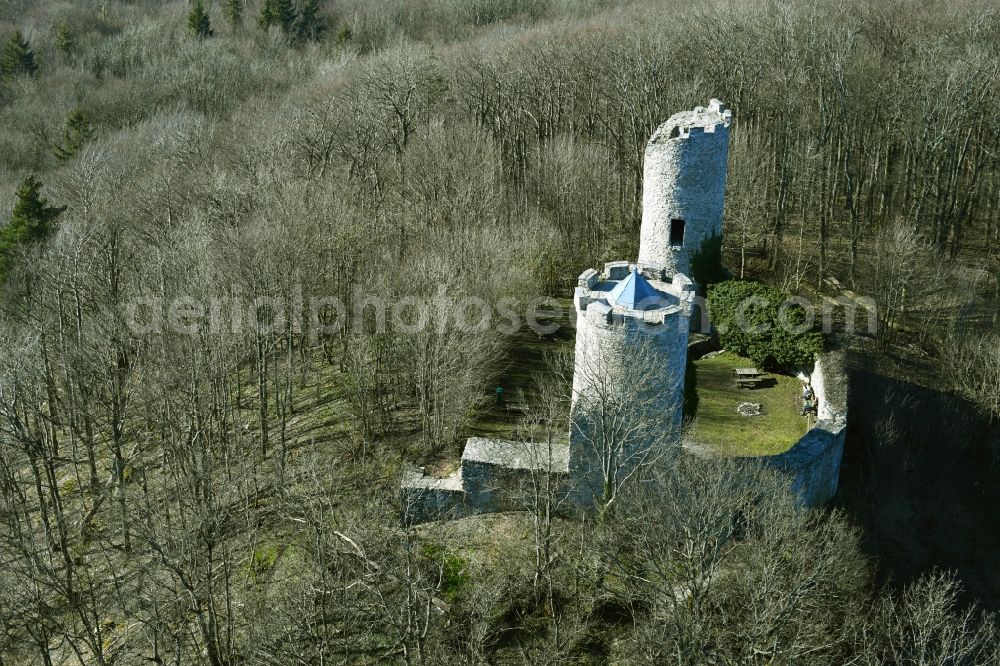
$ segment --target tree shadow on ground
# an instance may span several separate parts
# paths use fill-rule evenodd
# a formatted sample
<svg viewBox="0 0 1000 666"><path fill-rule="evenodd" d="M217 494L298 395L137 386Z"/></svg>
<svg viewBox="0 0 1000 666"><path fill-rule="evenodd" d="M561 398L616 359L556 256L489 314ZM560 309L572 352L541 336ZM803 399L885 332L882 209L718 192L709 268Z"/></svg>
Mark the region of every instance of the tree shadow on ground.
<svg viewBox="0 0 1000 666"><path fill-rule="evenodd" d="M954 571L963 587L965 601L1000 610L1000 569L995 565L1000 546L1000 465L993 460L993 452L1000 449L1000 424L988 425L969 403L945 392L932 390L879 375L858 363L851 371L848 433L838 496L834 503L853 517L863 531L863 549L874 558L880 582L898 588L935 569Z"/></svg>

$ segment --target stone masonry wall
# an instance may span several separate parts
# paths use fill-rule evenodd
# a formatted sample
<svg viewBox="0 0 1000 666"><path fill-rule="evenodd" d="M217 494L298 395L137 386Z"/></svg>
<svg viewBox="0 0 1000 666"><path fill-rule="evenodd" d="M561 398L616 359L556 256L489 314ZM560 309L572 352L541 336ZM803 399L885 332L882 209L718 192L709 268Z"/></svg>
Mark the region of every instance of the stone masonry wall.
<svg viewBox="0 0 1000 666"><path fill-rule="evenodd" d="M704 240L714 235L721 235L728 157L730 113L718 100L712 100L708 108L698 108L676 114L656 130L646 146L644 160L643 201L638 262L665 267L667 274L682 273L690 275L691 256L700 249ZM670 243L670 224L675 218L685 222L683 246L673 248Z"/></svg>
<svg viewBox="0 0 1000 666"><path fill-rule="evenodd" d="M446 478L428 477L422 469L409 469L404 476L400 489L403 523L412 524L457 518L482 513L529 509L532 505L534 495L533 482L541 480L548 469L554 483L567 481L569 449L566 444L527 443L483 438L470 438L467 442L458 471Z"/></svg>
<svg viewBox="0 0 1000 666"><path fill-rule="evenodd" d="M792 477L792 489L803 506L819 506L831 500L837 491L845 441L847 418L847 389L848 383L843 352L833 352L822 355L816 362L810 377L818 402L818 421L789 451L778 455L758 458L766 466L783 471Z"/></svg>
<svg viewBox="0 0 1000 666"><path fill-rule="evenodd" d="M553 479L565 477L568 470L569 451L567 444L553 444L551 450L542 442L528 443L471 437L467 442L462 461L462 471L467 502L473 513L519 510L524 510L532 507L534 482L542 483L547 467L553 475Z"/></svg>
<svg viewBox="0 0 1000 666"><path fill-rule="evenodd" d="M411 468L404 472L400 490L400 499L403 522L407 524L417 524L433 521L459 518L471 514L470 508L467 504L462 481L461 471L447 478L438 478L427 476L422 468Z"/></svg>

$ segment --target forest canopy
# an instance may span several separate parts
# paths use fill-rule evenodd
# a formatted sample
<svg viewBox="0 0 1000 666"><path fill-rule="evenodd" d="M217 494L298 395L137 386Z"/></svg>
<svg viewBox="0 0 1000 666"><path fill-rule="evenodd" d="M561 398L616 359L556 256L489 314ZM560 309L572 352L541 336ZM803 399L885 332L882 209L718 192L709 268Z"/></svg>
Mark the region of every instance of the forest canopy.
<svg viewBox="0 0 1000 666"><path fill-rule="evenodd" d="M0 4L0 534L0 662L20 664L555 663L696 663L709 653L720 663L987 663L997 661L995 535L1000 271L1000 10L988 0L757 2L561 0L77 0L8 0ZM459 299L524 305L545 297L568 298L582 270L638 254L643 146L660 122L715 97L733 108L724 233L705 270L745 278L715 288L878 303L878 330L832 336L851 356L856 396L841 494L831 509L799 511L782 479L736 461L651 466L602 521L563 520L553 508L559 499L540 490L525 511L419 531L399 522L398 483L405 465L453 470L463 439L482 427L501 376L524 411L498 425L527 440L554 441L565 425L566 396L540 376L565 377L565 368L536 350L541 338L457 327ZM819 349L812 332L806 342L749 352L763 363L800 364ZM429 313L425 327L379 322L378 302ZM514 344L527 345L540 372L516 376Z"/></svg>

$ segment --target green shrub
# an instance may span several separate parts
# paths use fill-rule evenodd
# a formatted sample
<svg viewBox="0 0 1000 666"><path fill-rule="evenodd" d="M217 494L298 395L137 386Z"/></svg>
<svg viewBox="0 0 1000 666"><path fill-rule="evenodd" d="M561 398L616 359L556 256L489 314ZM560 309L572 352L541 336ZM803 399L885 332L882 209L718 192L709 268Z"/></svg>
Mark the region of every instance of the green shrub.
<svg viewBox="0 0 1000 666"><path fill-rule="evenodd" d="M713 324L718 330L721 344L728 350L751 359L755 364L772 369L810 367L823 348L823 336L808 319L808 314L803 306L792 299L787 293L760 283L734 280L714 285L708 290L708 307Z"/></svg>
<svg viewBox="0 0 1000 666"><path fill-rule="evenodd" d="M285 549L284 545L273 543L263 543L253 553L249 568L249 572L251 579L255 581L272 570Z"/></svg>
<svg viewBox="0 0 1000 666"><path fill-rule="evenodd" d="M428 544L423 547L424 555L438 563L442 567L441 592L446 600L453 601L465 587L469 581L468 568L468 563L466 559L448 552L438 545L434 544Z"/></svg>

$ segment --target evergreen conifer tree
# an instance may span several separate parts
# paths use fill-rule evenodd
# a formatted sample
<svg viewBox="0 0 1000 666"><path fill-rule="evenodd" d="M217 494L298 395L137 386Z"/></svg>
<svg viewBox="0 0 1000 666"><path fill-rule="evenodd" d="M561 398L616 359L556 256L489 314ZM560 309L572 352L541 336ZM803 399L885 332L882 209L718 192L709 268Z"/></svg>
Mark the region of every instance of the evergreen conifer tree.
<svg viewBox="0 0 1000 666"><path fill-rule="evenodd" d="M265 30L275 25L280 26L283 32L290 34L295 26L296 12L291 0L265 0L263 4L261 13L257 23Z"/></svg>
<svg viewBox="0 0 1000 666"><path fill-rule="evenodd" d="M231 25L234 29L242 24L243 8L243 0L226 0L225 7L225 14Z"/></svg>
<svg viewBox="0 0 1000 666"><path fill-rule="evenodd" d="M296 26L296 35L299 39L306 40L319 40L327 30L326 19L320 15L322 0L304 0L301 7L298 20Z"/></svg>
<svg viewBox="0 0 1000 666"><path fill-rule="evenodd" d="M15 76L21 74L31 75L38 69L34 59L34 53L20 31L15 31L5 48L0 63L0 74L7 76Z"/></svg>
<svg viewBox="0 0 1000 666"><path fill-rule="evenodd" d="M18 250L26 245L43 240L49 236L54 229L55 221L67 208L50 206L40 193L42 183L31 174L18 188L17 198L9 224L0 230L0 281L5 280L13 260Z"/></svg>
<svg viewBox="0 0 1000 666"><path fill-rule="evenodd" d="M56 49L66 57L71 56L76 46L76 36L73 30L64 21L58 25L55 41Z"/></svg>
<svg viewBox="0 0 1000 666"><path fill-rule="evenodd" d="M81 109L77 108L70 113L65 122L62 142L54 147L54 154L61 161L65 161L77 153L84 144L93 138L93 130L85 113Z"/></svg>
<svg viewBox="0 0 1000 666"><path fill-rule="evenodd" d="M201 38L211 37L214 33L211 27L210 19L202 0L197 0L189 13L187 20L189 32L196 37Z"/></svg>

